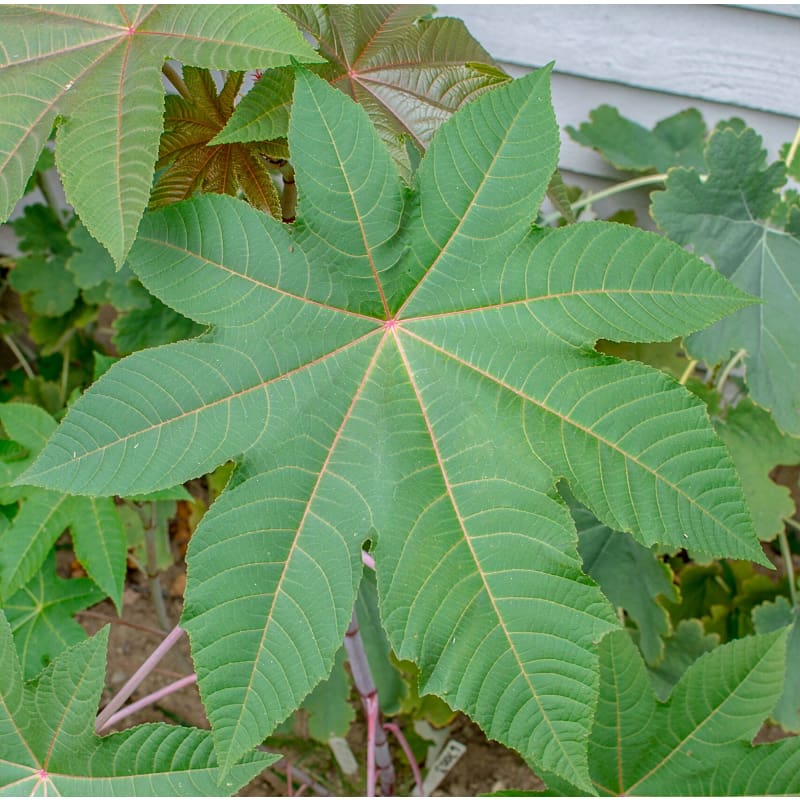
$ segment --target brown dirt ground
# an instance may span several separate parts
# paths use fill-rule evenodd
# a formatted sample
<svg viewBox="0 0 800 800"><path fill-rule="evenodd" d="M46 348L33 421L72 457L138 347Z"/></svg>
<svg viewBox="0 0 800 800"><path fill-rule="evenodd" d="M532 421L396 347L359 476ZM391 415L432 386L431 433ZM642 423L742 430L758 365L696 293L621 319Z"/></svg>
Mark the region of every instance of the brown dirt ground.
<svg viewBox="0 0 800 800"><path fill-rule="evenodd" d="M92 634L111 622L106 685L101 706L117 691L163 638L146 584L135 571L129 571L121 619L108 600L76 616L88 632ZM435 792L435 796L471 796L506 789L541 791L544 785L517 754L497 743L488 741L478 727L460 714L451 726L450 736L466 745L467 750ZM348 741L362 768L361 775L349 778L341 772L328 747L302 736L302 718L295 727L297 734L287 739L267 742L270 748L285 755L293 765L302 769L336 796L361 796L365 792L363 770L365 747L365 727L358 718L348 734ZM121 729L145 722L160 721L209 727L196 687L190 686L125 719L115 729ZM188 640L184 638L165 658L134 694L129 703L194 671L189 654ZM287 796L287 778L281 769L269 768L240 790L239 796ZM183 561L161 575L167 610L171 620L179 620L185 581ZM389 738L398 774L397 795L409 795L413 786L413 779L403 752ZM405 731L411 725L408 719L396 720Z"/></svg>

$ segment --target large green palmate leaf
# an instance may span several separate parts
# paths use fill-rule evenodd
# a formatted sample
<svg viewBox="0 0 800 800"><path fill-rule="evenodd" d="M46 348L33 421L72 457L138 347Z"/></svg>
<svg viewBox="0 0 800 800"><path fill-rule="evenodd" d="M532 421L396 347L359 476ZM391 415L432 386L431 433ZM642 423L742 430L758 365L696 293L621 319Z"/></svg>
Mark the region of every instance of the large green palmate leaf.
<svg viewBox="0 0 800 800"><path fill-rule="evenodd" d="M98 6L3 7L0 11L0 93L5 110L0 125L0 219L6 219L18 201L55 122L59 122L56 140L56 158L68 199L91 234L106 246L121 267L148 202L161 129L164 100L161 70L166 55L196 66L237 70L286 66L293 57L307 62L320 60L295 27L272 6Z"/></svg>
<svg viewBox="0 0 800 800"><path fill-rule="evenodd" d="M652 212L657 223L674 241L692 245L696 253L710 257L719 271L742 289L760 298L764 302L739 311L686 341L690 354L713 365L741 349L745 351L746 379L752 400L771 411L778 426L791 435L800 436L800 353L796 345L796 329L800 306L800 208L790 210L787 230L778 229L768 221L781 201L777 191L785 182L785 166L779 162L767 166L761 138L750 128L722 126L711 135L705 154L709 174L704 181L694 169L671 171L664 191L653 195Z"/></svg>
<svg viewBox="0 0 800 800"><path fill-rule="evenodd" d="M642 659L628 636L620 631L605 637L600 647L601 687L597 715L589 749L593 786L602 795L672 795L678 787L684 796L794 794L800 790L800 773L796 768L800 754L800 738L774 744L754 746L750 744L780 694L785 652L786 631L737 639L702 656L688 669L665 704L657 703ZM553 780L550 787L569 795L575 792ZM794 770L783 768L782 759L794 765Z"/></svg>
<svg viewBox="0 0 800 800"><path fill-rule="evenodd" d="M147 215L130 263L150 292L211 330L201 338L134 354L114 365L72 408L38 460L19 480L75 492L131 494L174 484L239 456L238 476L212 507L192 539L184 619L220 760L227 767L271 731L329 671L350 619L361 572L360 545L374 542L381 612L393 652L420 665L420 691L437 694L535 763L588 789L586 742L597 691L596 644L616 619L595 583L581 572L574 525L554 486L560 476L601 520L649 545L658 542L763 561L732 466L699 401L657 370L600 355L592 348L596 339L665 340L707 324L749 301L714 270L661 236L603 222L548 231L530 230L557 159L558 136L545 69L491 92L459 111L437 132L417 174L415 194L409 199L364 110L306 70L297 75L290 136L300 198L298 222L290 228L230 197L209 195Z"/></svg>
<svg viewBox="0 0 800 800"><path fill-rule="evenodd" d="M364 107L404 178L409 178L412 170L406 140L423 153L439 125L464 104L510 78L493 64L491 57L469 33L461 20L450 18L423 19L435 9L427 5L281 5L281 9L308 35L315 40L320 53L328 62L313 69ZM213 144L267 140L286 136L292 95L293 77L291 70L277 69L264 74L240 103L224 130L213 140Z"/></svg>
<svg viewBox="0 0 800 800"><path fill-rule="evenodd" d="M104 681L108 629L65 651L33 681L24 682L8 622L0 612L0 796L42 795L110 796L115 795L163 796L186 795L218 795L222 789L231 794L277 758L263 753L253 753L231 771L222 784L209 732L188 727L149 723L103 737L94 734L94 721Z"/></svg>
<svg viewBox="0 0 800 800"><path fill-rule="evenodd" d="M11 439L26 448L26 458L0 466L0 484L5 502L21 501L21 508L8 528L0 533L0 599L6 600L32 579L61 533L69 526L76 556L97 585L112 599L118 610L121 606L126 564L126 545L125 534L113 500L109 497L80 497L30 486L9 488L6 484L29 464L45 445L48 437L56 429L56 422L41 407L20 403L0 404L0 420Z"/></svg>

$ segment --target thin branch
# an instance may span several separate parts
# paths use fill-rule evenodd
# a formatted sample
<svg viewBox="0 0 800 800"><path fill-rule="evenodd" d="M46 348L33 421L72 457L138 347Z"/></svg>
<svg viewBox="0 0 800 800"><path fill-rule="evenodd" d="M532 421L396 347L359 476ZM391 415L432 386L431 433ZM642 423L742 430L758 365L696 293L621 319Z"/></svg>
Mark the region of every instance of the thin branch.
<svg viewBox="0 0 800 800"><path fill-rule="evenodd" d="M296 218L297 190L294 170L290 163L285 163L280 169L284 186L281 198L281 205L282 221L285 223L293 223Z"/></svg>
<svg viewBox="0 0 800 800"><path fill-rule="evenodd" d="M62 352L62 365L59 388L59 401L61 408L66 404L70 365L71 349L71 338L65 342Z"/></svg>
<svg viewBox="0 0 800 800"><path fill-rule="evenodd" d="M668 177L666 173L643 176L619 183L599 192L582 197L570 206L573 211L577 211L598 201L624 192L645 186L664 183ZM559 219L562 214L559 213L547 216L544 221L549 224Z"/></svg>
<svg viewBox="0 0 800 800"><path fill-rule="evenodd" d="M728 362L723 369L717 379L715 387L717 391L721 394L732 370L747 353L747 349L739 349Z"/></svg>
<svg viewBox="0 0 800 800"><path fill-rule="evenodd" d="M371 694L365 700L367 723L367 757L366 780L367 786L366 797L376 797L376 741L378 708L376 694Z"/></svg>
<svg viewBox="0 0 800 800"><path fill-rule="evenodd" d="M182 78L172 66L165 62L162 67L162 73L179 93L183 97L188 100L192 100L192 96L188 88Z"/></svg>
<svg viewBox="0 0 800 800"><path fill-rule="evenodd" d="M390 796L394 793L395 779L395 771L385 731L379 721L378 693L360 634L357 616L354 609L350 625L346 633L344 643L355 686L360 695L368 726L367 761L367 784L368 796L374 796L375 784L375 777L370 771L370 764L374 763L374 770L379 778L383 795Z"/></svg>
<svg viewBox="0 0 800 800"><path fill-rule="evenodd" d="M13 338L7 334L2 335L3 340L15 356L19 364L29 379L35 379L35 373L27 359Z"/></svg>
<svg viewBox="0 0 800 800"><path fill-rule="evenodd" d="M785 529L781 529L778 535L779 544L787 575L790 597L794 610L799 608L796 584L796 579L792 555L786 534Z"/></svg>
<svg viewBox="0 0 800 800"><path fill-rule="evenodd" d="M692 359L687 366L680 378L679 383L684 386L693 373L698 363L698 360Z"/></svg>
<svg viewBox="0 0 800 800"><path fill-rule="evenodd" d="M95 722L95 729L98 733L107 727L107 722L124 704L127 700L172 647L180 640L184 633L183 629L176 625L155 649L142 665L109 702L98 715Z"/></svg>
<svg viewBox="0 0 800 800"><path fill-rule="evenodd" d="M78 611L77 616L94 618L110 624L118 624L149 633L162 639L165 631L158 629L130 622L121 618L113 618L103 614L88 610Z"/></svg>
<svg viewBox="0 0 800 800"><path fill-rule="evenodd" d="M104 730L117 724L118 722L142 709L154 704L161 699L197 682L197 677L194 673L178 680L130 704L111 716L104 724L102 730Z"/></svg>
<svg viewBox="0 0 800 800"><path fill-rule="evenodd" d="M297 781L310 788L319 796L330 796L330 792L323 785L316 781L307 773L297 766L293 764L291 767L291 771ZM284 757L269 767L285 776L290 762ZM259 746L255 749L265 752L273 752L264 746Z"/></svg>
<svg viewBox="0 0 800 800"><path fill-rule="evenodd" d="M156 514L156 505L152 502L151 507L150 522L144 529L146 549L147 568L146 574L151 598L160 624L165 632L172 627L164 602L163 589L161 585L156 550L155 531L157 519Z"/></svg>
<svg viewBox="0 0 800 800"><path fill-rule="evenodd" d="M391 731L397 739L403 750L409 762L418 790L418 796L425 797L424 784L419 767L409 744L402 731L396 723L385 723L383 726L385 730Z"/></svg>
<svg viewBox="0 0 800 800"><path fill-rule="evenodd" d="M790 517L783 518L783 522L788 525L796 531L800 533L800 523Z"/></svg>
<svg viewBox="0 0 800 800"><path fill-rule="evenodd" d="M785 162L787 169L791 167L800 147L800 127L799 125L786 157Z"/></svg>

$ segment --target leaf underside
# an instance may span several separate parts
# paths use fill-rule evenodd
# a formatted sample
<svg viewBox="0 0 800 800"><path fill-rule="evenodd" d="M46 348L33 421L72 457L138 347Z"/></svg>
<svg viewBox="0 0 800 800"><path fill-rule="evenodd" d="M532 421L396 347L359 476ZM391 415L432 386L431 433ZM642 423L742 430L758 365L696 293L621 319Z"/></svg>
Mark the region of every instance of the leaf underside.
<svg viewBox="0 0 800 800"><path fill-rule="evenodd" d="M263 753L248 754L243 763L233 768L222 784L210 733L193 728L163 724L144 724L122 732L100 737L94 733L94 721L105 677L108 628L84 642L62 652L36 679L25 684L6 617L0 612L0 796L125 795L132 796L217 795L222 788L231 794L277 758Z"/></svg>
<svg viewBox="0 0 800 800"><path fill-rule="evenodd" d="M436 693L538 766L589 790L586 746L597 689L596 642L616 624L613 610L581 568L574 525L554 486L560 476L603 522L640 540L763 560L730 461L699 402L657 370L600 355L592 348L596 339L666 340L708 324L748 300L703 262L656 235L601 222L548 231L530 231L557 159L558 138L545 69L487 94L461 110L437 132L417 173L415 194L409 199L364 110L309 72L298 71L289 139L299 187L298 223L289 228L230 197L206 196L146 215L130 263L150 292L210 330L201 338L134 354L116 364L76 403L24 481L76 492L133 494L175 484L238 457L237 475L192 536L184 617L220 762L226 769L274 728L329 671L351 616L361 572L360 547L367 538L374 542L381 613L393 651L420 666L420 691Z"/></svg>
<svg viewBox="0 0 800 800"><path fill-rule="evenodd" d="M424 153L436 129L459 108L491 88L509 80L469 32L461 20L450 18L422 19L435 9L425 5L282 5L282 9L305 34L313 38L327 62L312 69L363 106L404 179L409 180L412 172L407 146ZM241 102L223 131L214 139L213 144L270 140L287 134L294 76L290 69L277 69L265 73Z"/></svg>
<svg viewBox="0 0 800 800"><path fill-rule="evenodd" d="M590 766L595 790L606 795L671 795L678 785L684 794L698 796L792 794L800 789L797 766L800 755L800 738L759 746L749 744L780 695L786 645L786 631L735 640L700 657L685 673L664 705L656 701L642 660L628 636L621 631L606 636L600 647L601 689L596 721L590 745Z"/></svg>

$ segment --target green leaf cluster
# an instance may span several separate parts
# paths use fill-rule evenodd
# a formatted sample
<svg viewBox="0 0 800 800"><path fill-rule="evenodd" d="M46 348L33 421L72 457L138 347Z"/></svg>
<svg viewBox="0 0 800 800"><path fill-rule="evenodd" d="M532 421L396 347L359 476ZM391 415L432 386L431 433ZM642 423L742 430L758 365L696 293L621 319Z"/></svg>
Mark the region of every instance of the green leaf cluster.
<svg viewBox="0 0 800 800"><path fill-rule="evenodd" d="M0 59L0 97L7 112L0 128L0 219L6 220L23 192L53 126L57 123L56 158L66 195L90 233L108 249L118 266L122 266L148 202L163 120L164 91L160 72L165 56L195 65L226 70L275 67L289 64L291 58L313 62L320 60L295 27L273 7L261 5L229 8L208 6L198 9L182 6L123 7L106 5L71 9L55 6L37 8L8 6L0 9L3 49Z"/></svg>
<svg viewBox="0 0 800 800"><path fill-rule="evenodd" d="M446 722L461 709L545 776L552 792L617 794L797 792L797 741L754 747L749 743L766 717L799 731L795 584L765 575L771 544L795 509L789 492L769 478L775 466L800 463L793 342L800 205L782 163L768 165L758 136L739 119L720 123L710 134L698 111L688 110L645 128L603 105L572 136L625 171L670 173L652 211L667 238L610 222L575 223L575 193L557 174L558 132L549 96L549 67L512 82L456 19L431 19L429 6L126 7L0 9L0 93L11 110L0 126L0 214L6 215L47 162L50 134L74 219L32 205L15 224L24 256L13 261L8 283L21 298L37 353L35 379L8 379L3 396L38 401L63 421L30 404L0 404L0 599L0 727L2 792L171 793L232 791L273 759L251 751L303 704L313 738L343 737L354 716L341 642L355 606L383 710ZM151 725L103 738L91 733L104 670L105 631L89 640L71 615L107 594L120 606L127 550L142 561L146 527L165 533L183 482L216 471L207 481L214 503L191 538L184 618L212 733ZM66 581L56 575L53 544L66 528L89 578ZM561 215L557 229L539 211L546 194ZM376 559L376 573L362 574L362 547ZM702 383L685 353L709 367ZM245 70L258 76L240 102ZM164 95L161 70L179 93Z"/></svg>
<svg viewBox="0 0 800 800"><path fill-rule="evenodd" d="M656 701L641 657L625 632L612 632L600 644L600 698L589 750L593 790L604 796L672 795L679 786L683 795L716 796L795 794L800 790L800 738L793 738L771 744L754 746L750 743L779 696L786 649L786 631L777 632L735 640L700 657L683 675L664 704ZM553 779L547 782L554 793L576 794L576 788Z"/></svg>
<svg viewBox="0 0 800 800"><path fill-rule="evenodd" d="M741 124L720 123L710 137L704 152L705 176L696 169L679 169L671 171L666 183L666 191L653 195L652 214L659 225L674 241L691 246L697 254L709 257L719 271L741 288L762 301L686 339L690 354L710 364L720 363L739 350L743 351L747 385L752 400L770 411L779 427L789 435L800 436L800 363L794 339L795 325L799 310L800 280L794 267L800 257L800 207L785 210L786 222L774 221L782 200L779 192L786 182L786 167L781 161L768 165L760 136Z"/></svg>
<svg viewBox="0 0 800 800"><path fill-rule="evenodd" d="M306 71L298 72L288 139L301 198L296 226L288 228L237 200L209 194L147 215L129 262L149 292L211 330L198 339L135 354L114 365L73 407L23 481L71 492L132 494L180 482L236 456L241 462L235 485L219 498L192 539L184 625L190 634L200 687L224 770L272 730L328 674L350 618L361 573L360 544L374 540L382 617L393 651L420 666L420 690L437 694L539 766L588 789L586 739L596 694L596 643L616 618L594 583L582 573L574 525L554 489L558 476L606 524L641 541L763 560L729 460L699 401L653 368L600 355L592 347L597 338L662 342L703 326L750 301L703 262L653 234L601 222L548 231L530 229L556 164L558 135L548 96L548 70L542 70L478 98L440 127L418 169L410 197L363 109Z"/></svg>

